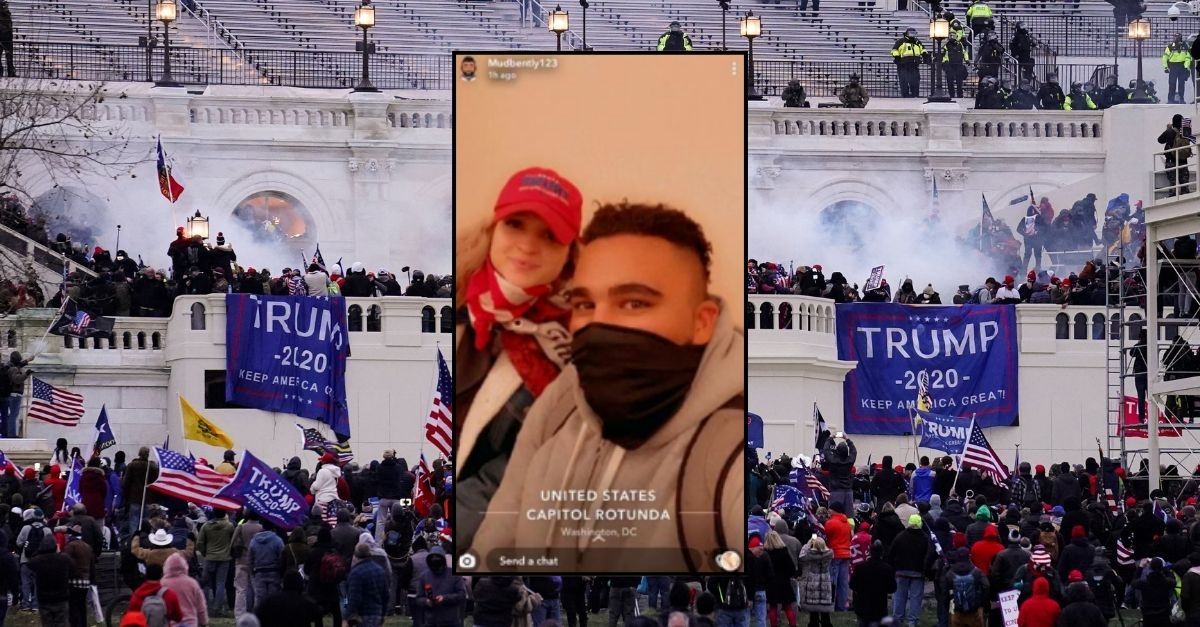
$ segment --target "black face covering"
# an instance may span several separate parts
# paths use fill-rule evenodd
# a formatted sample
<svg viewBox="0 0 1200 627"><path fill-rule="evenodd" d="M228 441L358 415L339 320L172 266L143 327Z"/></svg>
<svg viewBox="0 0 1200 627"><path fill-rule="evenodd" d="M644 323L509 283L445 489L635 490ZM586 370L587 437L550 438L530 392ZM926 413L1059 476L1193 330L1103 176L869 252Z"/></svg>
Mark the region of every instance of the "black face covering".
<svg viewBox="0 0 1200 627"><path fill-rule="evenodd" d="M682 405L698 370L706 346L688 345L681 346L654 333L601 323L591 323L574 335L572 361L578 371L581 387L588 404L602 420L602 436L626 448L637 448L666 423Z"/></svg>

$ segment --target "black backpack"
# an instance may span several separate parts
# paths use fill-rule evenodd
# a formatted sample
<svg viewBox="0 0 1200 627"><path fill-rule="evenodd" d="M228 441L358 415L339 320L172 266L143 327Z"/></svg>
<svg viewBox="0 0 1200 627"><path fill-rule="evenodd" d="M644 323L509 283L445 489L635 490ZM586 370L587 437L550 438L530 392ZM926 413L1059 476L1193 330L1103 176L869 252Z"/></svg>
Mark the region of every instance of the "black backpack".
<svg viewBox="0 0 1200 627"><path fill-rule="evenodd" d="M684 36L681 31L677 32L673 31L668 34L668 36L664 46L664 51L685 51Z"/></svg>
<svg viewBox="0 0 1200 627"><path fill-rule="evenodd" d="M731 578L725 589L724 602L730 609L739 610L749 608L749 601L747 591L743 579L734 577L736 578Z"/></svg>
<svg viewBox="0 0 1200 627"><path fill-rule="evenodd" d="M27 559L35 556L41 544L45 530L45 526L37 526L35 525L30 527L27 539L22 549L22 553Z"/></svg>

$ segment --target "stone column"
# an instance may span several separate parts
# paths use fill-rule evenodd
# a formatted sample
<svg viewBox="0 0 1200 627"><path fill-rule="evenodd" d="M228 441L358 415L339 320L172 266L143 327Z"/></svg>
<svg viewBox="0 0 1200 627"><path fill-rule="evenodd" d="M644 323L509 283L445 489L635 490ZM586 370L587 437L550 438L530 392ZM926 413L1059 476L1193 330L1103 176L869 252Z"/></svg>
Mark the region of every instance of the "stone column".
<svg viewBox="0 0 1200 627"><path fill-rule="evenodd" d="M388 193L396 161L392 158L390 145L394 143L394 130L387 116L388 106L394 99L386 93L350 93L348 98L353 109L353 139L349 143L351 155L347 163L352 183L354 258L344 260L345 266L357 260L364 262L374 272L391 257L390 237L402 226L392 210L397 203ZM388 268L393 272L398 272L399 268Z"/></svg>

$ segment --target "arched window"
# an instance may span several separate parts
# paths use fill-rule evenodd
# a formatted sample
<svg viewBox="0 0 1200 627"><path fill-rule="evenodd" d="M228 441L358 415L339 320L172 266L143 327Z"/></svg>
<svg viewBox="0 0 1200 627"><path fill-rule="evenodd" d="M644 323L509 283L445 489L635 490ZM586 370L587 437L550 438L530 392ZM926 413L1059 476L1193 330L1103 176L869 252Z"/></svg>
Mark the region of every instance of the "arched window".
<svg viewBox="0 0 1200 627"><path fill-rule="evenodd" d="M368 308L367 323L367 332L380 332L381 328L382 308L378 305L372 305Z"/></svg>
<svg viewBox="0 0 1200 627"><path fill-rule="evenodd" d="M1104 339L1105 329L1105 318L1103 314L1097 313L1092 318L1093 325L1092 334L1092 339L1096 340L1100 340Z"/></svg>
<svg viewBox="0 0 1200 627"><path fill-rule="evenodd" d="M6 343L8 348L17 348L17 333L13 330L9 330L6 335Z"/></svg>
<svg viewBox="0 0 1200 627"><path fill-rule="evenodd" d="M1088 319L1085 313L1076 313L1074 320L1074 326L1073 339L1080 340L1088 339Z"/></svg>
<svg viewBox="0 0 1200 627"><path fill-rule="evenodd" d="M440 311L440 333L453 333L455 321L453 310L450 306L443 306Z"/></svg>
<svg viewBox="0 0 1200 627"><path fill-rule="evenodd" d="M421 329L422 333L434 333L436 330L436 313L433 307L428 305L422 308L421 323Z"/></svg>
<svg viewBox="0 0 1200 627"><path fill-rule="evenodd" d="M745 307L745 324L748 331L756 328L755 312L755 308L752 302L747 301Z"/></svg>
<svg viewBox="0 0 1200 627"><path fill-rule="evenodd" d="M779 322L778 329L791 329L793 325L792 320L793 307L789 302L780 303L779 312Z"/></svg>
<svg viewBox="0 0 1200 627"><path fill-rule="evenodd" d="M1055 330L1055 337L1059 340L1070 339L1069 330L1069 316L1063 312L1056 315Z"/></svg>
<svg viewBox="0 0 1200 627"><path fill-rule="evenodd" d="M191 305L191 330L206 330L205 306L200 302L196 302Z"/></svg>
<svg viewBox="0 0 1200 627"><path fill-rule="evenodd" d="M303 203L296 198L284 192L267 190L253 194L240 201L233 211L233 216L259 239L271 242L285 242L292 247L312 251L312 245L316 240L314 221Z"/></svg>
<svg viewBox="0 0 1200 627"><path fill-rule="evenodd" d="M162 348L161 339L161 334L158 332L154 332L151 337L152 345L152 350L157 350Z"/></svg>
<svg viewBox="0 0 1200 627"><path fill-rule="evenodd" d="M760 306L759 316L760 326L759 328L765 330L774 328L774 307L772 303L768 302L764 302Z"/></svg>
<svg viewBox="0 0 1200 627"><path fill-rule="evenodd" d="M129 351L132 347L132 333L127 331L122 334L122 348Z"/></svg>
<svg viewBox="0 0 1200 627"><path fill-rule="evenodd" d="M349 306L347 311L348 317L348 332L361 332L363 323L362 314L362 307L356 304Z"/></svg>

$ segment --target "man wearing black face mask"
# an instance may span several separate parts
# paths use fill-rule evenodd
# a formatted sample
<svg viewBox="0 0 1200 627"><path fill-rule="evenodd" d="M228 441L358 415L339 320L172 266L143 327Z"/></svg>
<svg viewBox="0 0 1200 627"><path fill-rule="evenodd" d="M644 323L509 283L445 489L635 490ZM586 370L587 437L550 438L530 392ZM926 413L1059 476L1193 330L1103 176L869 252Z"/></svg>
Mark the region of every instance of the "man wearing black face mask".
<svg viewBox="0 0 1200 627"><path fill-rule="evenodd" d="M708 293L711 248L698 224L679 211L660 206L625 204L600 207L581 237L582 246L569 289L574 339L572 362L530 409L505 475L471 548L476 555L489 556L488 569L500 569L498 548L520 548L522 554L543 553L557 559L557 568L564 571L715 571L718 551L743 548L745 477L740 457L744 449L744 334L734 324L735 313Z"/></svg>

